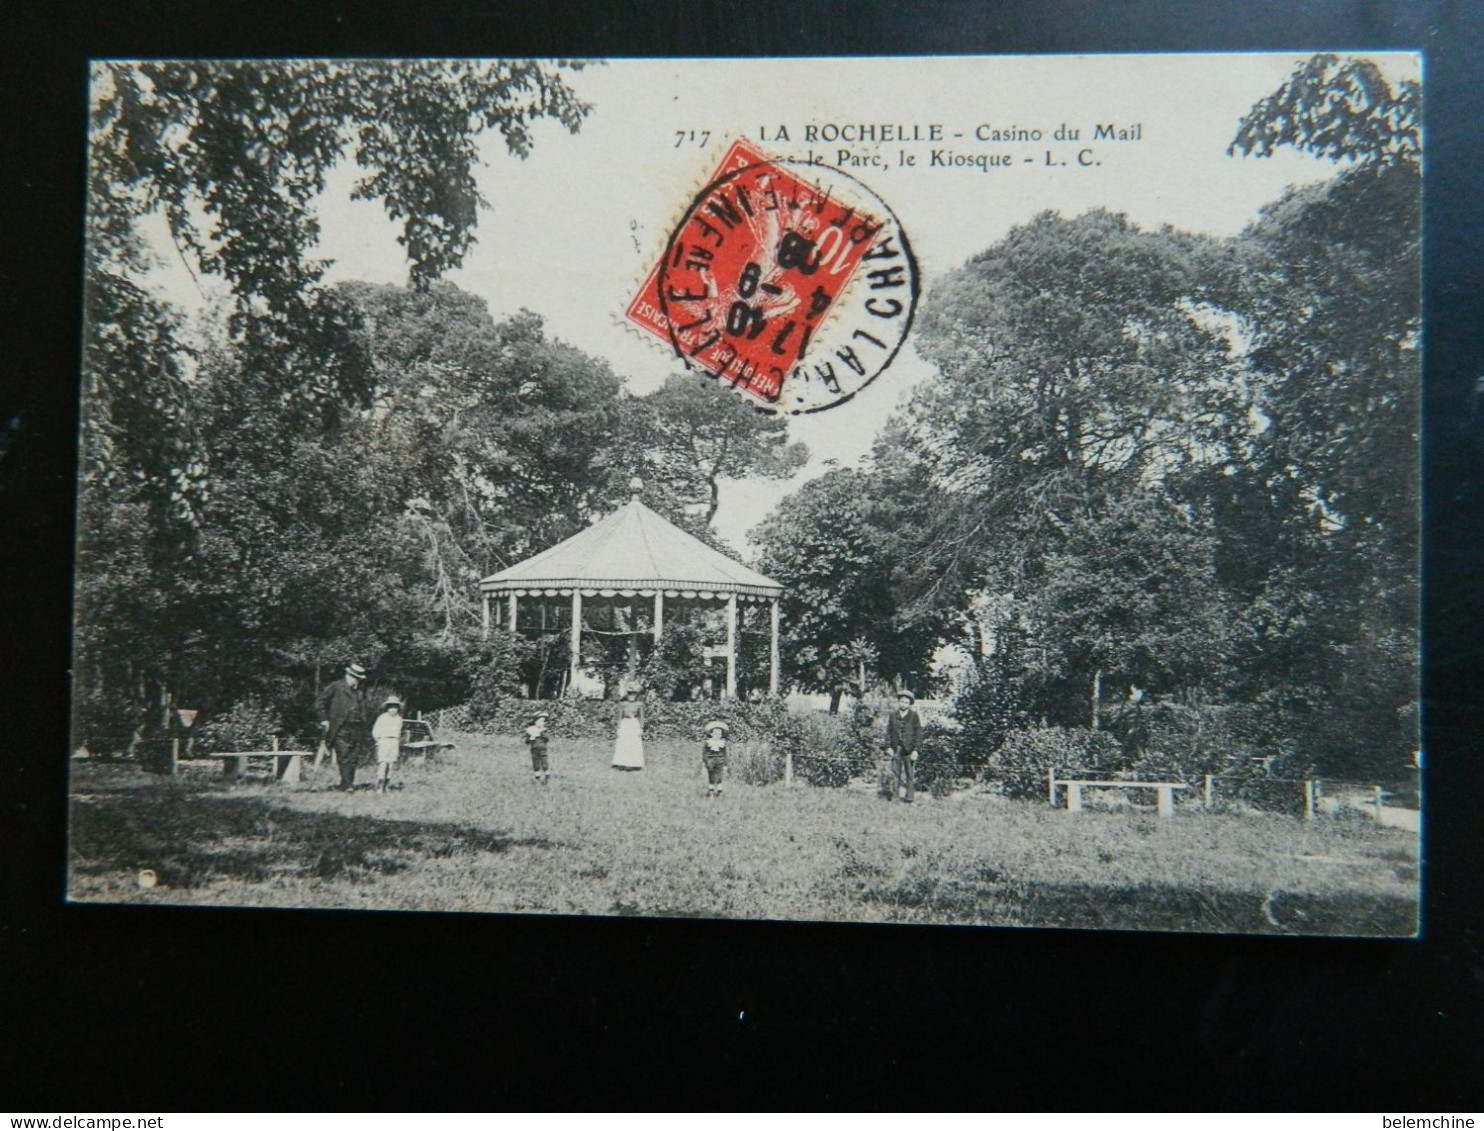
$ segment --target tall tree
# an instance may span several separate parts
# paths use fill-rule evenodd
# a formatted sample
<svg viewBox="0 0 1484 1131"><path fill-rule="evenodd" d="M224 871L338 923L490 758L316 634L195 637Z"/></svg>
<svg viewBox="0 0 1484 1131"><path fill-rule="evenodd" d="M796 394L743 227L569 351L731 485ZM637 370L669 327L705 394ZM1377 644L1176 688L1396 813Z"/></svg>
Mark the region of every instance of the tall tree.
<svg viewBox="0 0 1484 1131"><path fill-rule="evenodd" d="M623 454L619 450L621 382L606 364L546 335L540 317L527 311L495 324L483 300L444 283L425 290L353 283L341 289L366 319L365 346L373 358L378 435L404 459L404 490L410 507L444 530L441 536L460 563L491 573L570 535L594 514L610 507L621 496L611 469Z"/></svg>
<svg viewBox="0 0 1484 1131"><path fill-rule="evenodd" d="M213 469L189 546L165 573L150 559L151 529L138 504L95 507L80 592L88 611L85 641L96 684L138 683L141 657L147 657L160 682L209 712L247 696L283 705L347 655L372 663L422 706L469 683L483 656L500 650L479 641L478 577L570 533L601 506L620 384L605 364L544 337L538 318L525 314L496 324L481 301L442 283L425 292L355 284L343 291L367 316L375 405L329 427L284 421L276 398L246 375L239 347L223 341L201 350L192 380L190 411Z"/></svg>
<svg viewBox="0 0 1484 1131"><path fill-rule="evenodd" d="M324 419L344 402L365 403L367 373L350 344L356 315L335 292L319 285L328 263L311 257L320 230L314 209L331 167L347 153L365 172L353 195L383 201L393 220L400 220L414 285L423 286L460 262L473 243L479 201L473 176L481 132L497 128L513 155L529 154L533 121L550 116L575 131L587 110L562 80L564 65L517 61L269 61L201 62L97 63L90 116L87 251L89 338L84 468L94 473L111 455L95 441L112 432L123 433L128 466L170 465L162 488L185 517L207 471L204 462L181 450L183 430L171 418L179 400L178 375L164 357L179 352L171 317L132 282L149 259L139 226L148 217L162 213L178 249L194 270L226 279L236 302L228 324L255 379L274 389L284 414ZM166 429L137 433L117 425L136 403L170 423ZM151 364L151 380L137 381L143 359Z"/></svg>
<svg viewBox="0 0 1484 1131"><path fill-rule="evenodd" d="M1140 491L1108 499L1102 506L1067 523L1054 543L1043 548L1037 586L1019 594L1014 610L1021 628L1033 634L1040 687L1028 680L1021 689L1034 697L1024 706L1036 714L1098 726L1104 685L1119 698L1129 689L1196 702L1222 697L1231 668L1230 609L1219 587L1214 566L1215 540L1206 517L1159 491Z"/></svg>
<svg viewBox="0 0 1484 1131"><path fill-rule="evenodd" d="M1404 763L1416 742L1416 673L1420 356L1420 89L1414 81L1394 84L1370 61L1318 55L1300 65L1286 83L1244 118L1231 150L1260 157L1286 145L1334 159L1340 167L1332 180L1284 194L1236 242L1239 271L1228 302L1243 320L1257 410L1269 424L1242 473L1223 486L1273 514L1261 528L1239 522L1222 525L1228 579L1250 597L1243 622L1256 652L1249 667L1252 693L1288 715L1296 740L1323 769L1385 774Z"/></svg>
<svg viewBox="0 0 1484 1131"><path fill-rule="evenodd" d="M781 649L785 675L802 689L830 693L832 711L848 689L863 695L868 676L921 685L938 641L933 631L902 626L894 586L895 557L880 500L880 482L853 470L835 469L791 494L750 537L760 550L760 568L783 585Z"/></svg>
<svg viewBox="0 0 1484 1131"><path fill-rule="evenodd" d="M1232 150L1266 157L1277 144L1295 146L1345 162L1335 179L1289 193L1265 211L1237 243L1239 274L1230 302L1248 323L1250 363L1259 376L1260 410L1269 420L1268 464L1288 469L1347 549L1374 542L1410 576L1417 531L1416 463L1420 372L1420 130L1417 84L1404 81L1394 89L1373 63L1319 55L1302 65L1280 90L1257 105L1242 123Z"/></svg>
<svg viewBox="0 0 1484 1131"><path fill-rule="evenodd" d="M235 606L205 565L232 569L231 536L206 516L231 514L234 502L262 514L310 489L301 477L273 485L267 472L237 478L253 457L306 455L316 430L331 435L369 408L377 374L358 335L359 315L345 294L321 285L326 262L312 257L319 230L314 209L330 168L347 155L365 172L354 195L383 201L400 230L414 285L422 286L462 260L472 243L479 204L473 176L481 133L498 129L512 155L531 152L533 122L547 116L575 131L588 110L564 82L575 64L514 62L167 62L97 64L90 108L82 493L79 558L79 692L123 686L162 705L183 676L198 670L200 625L240 627L272 609ZM208 358L184 344L180 318L141 284L152 259L142 226L160 214L189 269L226 280L233 306L223 319L231 360ZM283 555L347 560L301 530ZM202 392L226 388L204 369L233 372L240 397L210 401ZM309 458L306 465L337 476L350 468ZM245 409L238 421L224 421L219 410L231 403ZM294 532L297 516L284 511L279 531ZM252 640L282 642L264 626ZM253 542L250 521L236 541Z"/></svg>
<svg viewBox="0 0 1484 1131"><path fill-rule="evenodd" d="M943 379L921 389L909 407L902 434L934 481L947 489L938 550L949 569L936 569L935 585L963 583L990 554L1013 576L1015 544L1004 524L1045 532L1101 499L1111 485L1155 483L1190 466L1223 459L1244 408L1225 327L1202 307L1216 245L1172 231L1143 232L1121 216L1095 211L1071 220L1046 212L941 281L924 312L920 350L939 366Z"/></svg>
<svg viewBox="0 0 1484 1131"><path fill-rule="evenodd" d="M938 364L942 379L920 390L876 448L875 461L925 485L922 521L908 563L909 613L926 618L956 612L972 621L978 595L1009 595L1020 618L1034 597L1039 646L1061 657L1049 668L1068 685L1047 701L1084 704L1096 675L1126 686L1151 678L1151 667L1189 663L1139 652L1135 640L1188 640L1175 622L1184 613L1157 600L1117 601L1124 574L1109 565L1122 560L1127 575L1148 583L1145 557L1177 572L1164 584L1198 591L1202 557L1169 552L1169 544L1199 537L1173 510L1152 504L1197 470L1225 466L1249 439L1248 407L1228 318L1210 305L1223 257L1217 242L1165 230L1144 232L1120 216L1094 211L1072 220L1044 213L942 281L925 306L920 351ZM1084 569L1106 582L1075 596ZM1089 621L1088 598L1103 612ZM968 622L969 634L995 628Z"/></svg>
<svg viewBox="0 0 1484 1131"><path fill-rule="evenodd" d="M718 511L722 479L753 476L780 479L793 475L809 458L802 442L789 442L785 418L758 412L720 386L691 375L670 376L656 392L630 402L623 426L636 470L679 510L704 508L702 525L709 526Z"/></svg>
<svg viewBox="0 0 1484 1131"><path fill-rule="evenodd" d="M1267 157L1280 147L1295 147L1317 156L1383 166L1401 166L1417 171L1421 160L1421 84L1411 79L1393 84L1373 61L1362 58L1343 59L1333 54L1317 54L1299 65L1277 91L1259 101L1243 119L1228 152Z"/></svg>

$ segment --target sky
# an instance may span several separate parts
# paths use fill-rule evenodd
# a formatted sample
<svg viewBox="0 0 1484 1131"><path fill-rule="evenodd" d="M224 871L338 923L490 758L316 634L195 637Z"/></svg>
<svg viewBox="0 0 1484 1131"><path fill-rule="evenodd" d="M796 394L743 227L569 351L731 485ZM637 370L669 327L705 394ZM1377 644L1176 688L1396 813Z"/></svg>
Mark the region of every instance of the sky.
<svg viewBox="0 0 1484 1131"><path fill-rule="evenodd" d="M1335 173L1334 164L1286 149L1265 160L1226 154L1243 114L1282 83L1304 56L1285 54L878 59L612 60L569 76L570 85L594 108L575 137L553 121L536 123L532 156L523 161L508 154L497 134L485 139L478 189L489 205L480 215L477 246L449 280L486 300L496 319L526 308L543 316L548 334L609 362L634 393L645 393L682 368L666 345L623 322L622 314L694 193L707 181L732 140L741 135L782 158L819 158L856 176L889 204L912 242L928 302L934 282L1045 209L1071 217L1097 207L1127 214L1136 224L1226 236L1237 233L1288 186L1321 180ZM849 403L811 415L787 418L790 437L808 444L811 462L790 481L750 480L724 482L715 525L722 536L745 553L747 533L786 495L833 466L851 466L867 452L882 423L933 372L908 341L890 368ZM321 256L334 261L326 279L405 284L406 259L380 203L349 200L357 169L337 167L319 204ZM151 233L161 261L150 284L187 308L199 305L214 286L187 273L160 221ZM1416 55L1372 55L1393 80L1419 77ZM1114 138L1094 139L1098 125L1112 127ZM876 141L860 138L862 127L874 127Z"/></svg>

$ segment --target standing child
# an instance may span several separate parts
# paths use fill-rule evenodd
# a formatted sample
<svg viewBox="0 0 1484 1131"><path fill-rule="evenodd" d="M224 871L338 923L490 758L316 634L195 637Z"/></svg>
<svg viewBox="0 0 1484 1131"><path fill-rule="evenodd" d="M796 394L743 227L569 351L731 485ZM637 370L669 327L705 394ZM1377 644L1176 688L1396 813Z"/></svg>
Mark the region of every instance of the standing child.
<svg viewBox="0 0 1484 1131"><path fill-rule="evenodd" d="M382 711L373 725L372 734L376 747L378 769L377 790L384 793L389 787L392 767L399 760L403 719L401 713L402 703L397 697L389 697L382 704Z"/></svg>
<svg viewBox="0 0 1484 1131"><path fill-rule="evenodd" d="M919 756L918 750L922 729L921 719L914 708L915 697L911 692L903 691L898 696L898 711L888 716L886 738L886 752L888 756L888 768L882 783L882 797L889 802L899 795L905 803L913 803L915 767Z"/></svg>
<svg viewBox="0 0 1484 1131"><path fill-rule="evenodd" d="M706 727L706 736L702 748L702 759L708 776L707 797L721 797L723 790L723 779L727 764L727 738L728 726L719 720L708 723Z"/></svg>
<svg viewBox="0 0 1484 1131"><path fill-rule="evenodd" d="M524 733L524 740L530 748L532 764L533 780L544 785L549 784L550 772L547 749L548 745L548 736L546 730L547 718L546 714L537 714L531 717L530 722Z"/></svg>

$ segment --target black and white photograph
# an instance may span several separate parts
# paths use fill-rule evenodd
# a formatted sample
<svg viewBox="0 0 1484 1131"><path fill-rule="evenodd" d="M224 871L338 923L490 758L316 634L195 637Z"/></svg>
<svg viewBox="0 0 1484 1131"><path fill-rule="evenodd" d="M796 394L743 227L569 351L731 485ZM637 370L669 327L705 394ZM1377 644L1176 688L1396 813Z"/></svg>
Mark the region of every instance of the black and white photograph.
<svg viewBox="0 0 1484 1131"><path fill-rule="evenodd" d="M72 904L608 916L1408 939L1418 934L1424 804L1419 667L1421 354L1422 60L1415 52L672 59L105 59L90 64L66 894Z"/></svg>

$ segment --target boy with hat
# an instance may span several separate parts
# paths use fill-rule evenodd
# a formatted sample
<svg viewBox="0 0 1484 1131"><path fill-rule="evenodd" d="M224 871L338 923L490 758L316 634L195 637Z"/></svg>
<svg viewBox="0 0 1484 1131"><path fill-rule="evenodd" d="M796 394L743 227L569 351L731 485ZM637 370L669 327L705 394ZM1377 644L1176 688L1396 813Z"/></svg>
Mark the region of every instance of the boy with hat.
<svg viewBox="0 0 1484 1131"><path fill-rule="evenodd" d="M887 716L886 751L889 758L889 771L883 783L882 796L889 801L899 794L904 802L912 804L914 788L913 780L921 732L921 721L914 709L915 696L905 690L898 695L898 710Z"/></svg>
<svg viewBox="0 0 1484 1131"><path fill-rule="evenodd" d="M529 724L524 733L524 740L530 748L532 764L533 780L545 785L549 784L550 772L548 754L548 736L546 731L547 717L544 713L537 713L530 718Z"/></svg>
<svg viewBox="0 0 1484 1131"><path fill-rule="evenodd" d="M382 713L373 724L372 735L376 745L378 772L377 790L385 793L389 787L392 766L399 760L403 719L401 713L402 703L397 697L391 696L384 700Z"/></svg>
<svg viewBox="0 0 1484 1131"><path fill-rule="evenodd" d="M719 720L714 720L706 725L706 736L702 748L702 759L708 778L707 797L721 797L723 790L722 784L727 763L727 724Z"/></svg>

